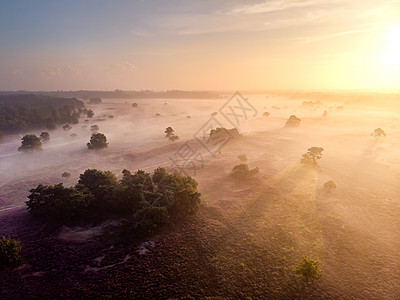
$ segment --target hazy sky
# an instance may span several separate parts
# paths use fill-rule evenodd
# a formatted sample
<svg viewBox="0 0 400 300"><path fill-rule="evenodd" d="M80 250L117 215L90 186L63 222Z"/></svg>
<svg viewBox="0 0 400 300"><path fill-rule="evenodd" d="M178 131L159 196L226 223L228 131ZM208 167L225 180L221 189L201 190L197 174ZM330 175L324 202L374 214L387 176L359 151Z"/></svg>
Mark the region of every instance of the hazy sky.
<svg viewBox="0 0 400 300"><path fill-rule="evenodd" d="M0 90L27 89L31 90L122 89L207 89L230 90L267 89L327 89L400 88L400 0L270 0L266 1L224 0L133 0L129 1L93 0L77 1L45 0L0 0Z"/></svg>

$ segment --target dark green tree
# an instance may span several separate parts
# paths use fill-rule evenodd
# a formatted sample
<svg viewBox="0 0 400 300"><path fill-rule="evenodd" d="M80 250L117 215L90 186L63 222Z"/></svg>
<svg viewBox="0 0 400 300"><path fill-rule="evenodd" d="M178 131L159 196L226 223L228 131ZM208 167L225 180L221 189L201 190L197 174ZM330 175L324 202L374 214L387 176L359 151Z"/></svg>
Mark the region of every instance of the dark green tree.
<svg viewBox="0 0 400 300"><path fill-rule="evenodd" d="M243 164L241 164L234 166L230 175L232 178L241 180L245 180L251 178L259 172L259 170L257 167L253 169L250 170L247 164L241 163Z"/></svg>
<svg viewBox="0 0 400 300"><path fill-rule="evenodd" d="M32 214L38 217L68 223L83 220L89 216L90 209L94 201L93 195L82 190L80 190L74 187L65 188L61 182L60 184L48 186L38 185L37 188L30 190L30 194L26 203L28 211Z"/></svg>
<svg viewBox="0 0 400 300"><path fill-rule="evenodd" d="M94 150L106 148L108 147L107 139L105 135L101 133L94 133L92 135L89 143L87 143L87 146L89 150Z"/></svg>
<svg viewBox="0 0 400 300"><path fill-rule="evenodd" d="M42 143L40 139L40 138L35 135L31 134L27 135L26 135L20 140L22 140L22 144L18 149L18 151L30 152L34 151L38 151L42 150Z"/></svg>

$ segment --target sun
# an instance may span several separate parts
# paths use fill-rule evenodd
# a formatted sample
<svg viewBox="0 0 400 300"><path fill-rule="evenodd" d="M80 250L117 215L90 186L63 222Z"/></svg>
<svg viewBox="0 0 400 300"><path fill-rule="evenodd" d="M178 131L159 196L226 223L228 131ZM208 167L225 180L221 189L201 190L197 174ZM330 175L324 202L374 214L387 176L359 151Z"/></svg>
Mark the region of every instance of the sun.
<svg viewBox="0 0 400 300"><path fill-rule="evenodd" d="M398 69L400 68L400 25L395 25L397 26L393 26L388 29L385 39L383 52L382 50L380 58L381 63L387 66L392 67Z"/></svg>

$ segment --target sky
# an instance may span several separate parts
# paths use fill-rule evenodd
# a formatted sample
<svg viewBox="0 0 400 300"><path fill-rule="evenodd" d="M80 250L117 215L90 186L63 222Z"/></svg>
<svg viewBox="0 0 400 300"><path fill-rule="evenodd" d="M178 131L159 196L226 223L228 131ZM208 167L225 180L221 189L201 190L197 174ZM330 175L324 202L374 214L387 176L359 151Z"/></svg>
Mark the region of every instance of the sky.
<svg viewBox="0 0 400 300"><path fill-rule="evenodd" d="M0 90L140 90L144 89L159 90L175 89L190 90L265 90L269 89L314 90L400 89L400 0L262 0L258 1L240 0L82 0L0 0Z"/></svg>

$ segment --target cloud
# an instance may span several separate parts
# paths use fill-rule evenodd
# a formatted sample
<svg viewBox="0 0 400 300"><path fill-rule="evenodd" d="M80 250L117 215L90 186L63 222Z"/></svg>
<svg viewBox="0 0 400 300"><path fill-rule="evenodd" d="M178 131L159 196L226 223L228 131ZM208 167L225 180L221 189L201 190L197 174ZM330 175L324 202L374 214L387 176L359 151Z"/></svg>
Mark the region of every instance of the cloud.
<svg viewBox="0 0 400 300"><path fill-rule="evenodd" d="M132 71L136 69L135 65L134 64L127 61L121 64L111 64L108 66L108 70L114 72L123 72Z"/></svg>
<svg viewBox="0 0 400 300"><path fill-rule="evenodd" d="M239 6L225 12L220 12L223 14L233 15L252 14L257 14L274 12L286 10L295 8L310 7L315 6L321 3L320 1L312 0L290 0L286 1L282 0L274 0L270 1L265 1L261 3L246 5Z"/></svg>
<svg viewBox="0 0 400 300"><path fill-rule="evenodd" d="M82 73L81 69L72 67L73 66L66 65L68 66L56 67L49 67L44 69L40 71L40 77L46 80L50 80L58 78L73 77L80 76Z"/></svg>

